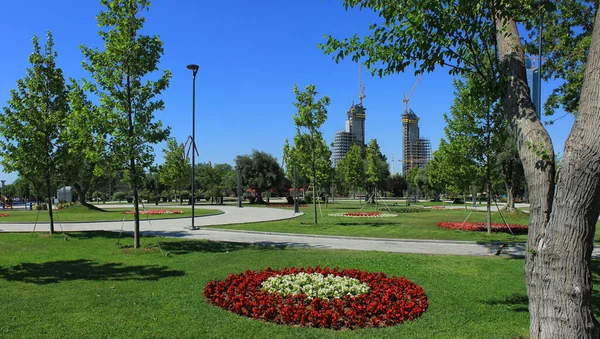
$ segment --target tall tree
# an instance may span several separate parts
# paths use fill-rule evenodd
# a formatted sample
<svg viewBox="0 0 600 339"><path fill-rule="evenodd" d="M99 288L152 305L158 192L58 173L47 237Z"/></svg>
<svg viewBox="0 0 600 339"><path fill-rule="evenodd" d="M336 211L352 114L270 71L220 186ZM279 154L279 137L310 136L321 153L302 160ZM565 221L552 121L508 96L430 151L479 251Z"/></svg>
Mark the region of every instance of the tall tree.
<svg viewBox="0 0 600 339"><path fill-rule="evenodd" d="M316 193L318 186L319 177L322 183L327 182L331 172L331 152L328 147L323 138L320 128L327 118L327 107L331 101L326 95L316 101L317 92L315 85L310 85L306 87L304 91L299 90L295 84L293 90L296 96L296 102L294 102L297 112L293 117L296 128L296 134L294 138L294 147L288 148L292 155L288 158L293 158L295 162L300 168L302 175L307 177L312 181L312 186L314 217L314 224L317 224L317 205Z"/></svg>
<svg viewBox="0 0 600 339"><path fill-rule="evenodd" d="M373 197L371 200L374 204L376 201L377 189L382 187L386 178L390 176L389 166L387 159L381 152L376 139L371 139L365 149L366 163L366 175L367 191L373 192Z"/></svg>
<svg viewBox="0 0 600 339"><path fill-rule="evenodd" d="M75 80L71 79L68 97L71 113L66 125L65 139L68 144L68 157L60 169L62 182L73 184L81 204L86 205L86 197L88 192L99 184L104 178L104 166L108 161L106 137L109 131L108 121L100 113L98 107L89 100L83 88Z"/></svg>
<svg viewBox="0 0 600 339"><path fill-rule="evenodd" d="M159 180L162 183L166 185L170 188L179 191L188 183L188 179L190 176L190 166L188 158L184 157L182 148L177 142L175 138L170 138L167 142L166 148L163 151L164 164L160 167Z"/></svg>
<svg viewBox="0 0 600 339"><path fill-rule="evenodd" d="M493 171L492 166L495 165L498 154L507 136L502 115L498 112L500 108L495 97L490 97L486 92L478 90L483 87L478 82L478 77L469 77L465 82L458 80L454 80L455 94L455 100L450 110L451 116L444 115L447 125L444 130L450 144L457 143L465 143L462 147L466 148L467 153L478 167L482 170L487 193L487 231L491 234L491 206Z"/></svg>
<svg viewBox="0 0 600 339"><path fill-rule="evenodd" d="M531 203L525 272L529 301L531 338L596 338L600 336L600 325L593 315L592 302L591 256L596 223L600 212L600 168L589 166L600 161L600 87L600 11L596 10L585 74L575 121L566 143L560 173L557 179L553 147L550 136L539 120L531 100L527 83L523 43L516 24L517 20L532 26L538 16L532 4L513 0L481 3L431 0L415 2L406 0L345 0L346 7L371 8L383 18L382 22L371 26L372 34L364 39L357 37L341 41L330 36L323 48L330 53L337 53L338 59L350 54L358 61L364 55L367 60L362 62L381 75L401 72L409 65L414 65L418 71L430 71L439 66L448 66L453 74L474 75L480 78L486 90L502 99L504 117L509 121L516 134L517 147L527 181ZM568 12L559 8L556 17L572 30L578 28L567 23Z"/></svg>
<svg viewBox="0 0 600 339"><path fill-rule="evenodd" d="M0 153L2 157L2 163L7 171L17 171L23 177L33 182L40 183L45 186L49 206L48 210L50 222L50 233L54 233L54 225L52 208L53 190L57 173L57 167L64 159L66 152L66 146L62 137L69 113L69 108L67 99L68 93L62 70L56 65L55 60L57 53L53 50L54 46L52 34L48 31L46 44L42 52L37 35L33 39L33 53L28 57L31 67L26 70L26 76L22 79L18 80L16 89L11 90L11 97L0 116L0 134L4 137L0 142Z"/></svg>
<svg viewBox="0 0 600 339"><path fill-rule="evenodd" d="M148 80L149 76L157 70L160 59L164 53L163 44L158 37L140 34L145 20L141 13L149 8L150 4L149 0L101 0L101 4L107 8L97 16L99 26L103 29L98 33L104 43L104 51L81 46L86 61L82 64L85 69L90 72L94 82L90 87L100 98L102 111L111 123L114 130L110 139L110 146L117 159L124 159L122 164L129 172L130 186L133 192L134 214L134 248L140 248L139 209L139 200L138 185L144 169L152 164L154 156L151 144L165 140L170 129L165 129L160 121L154 121L154 112L164 108L163 100L156 100L156 96L168 87L171 74L167 69L157 81Z"/></svg>
<svg viewBox="0 0 600 339"><path fill-rule="evenodd" d="M246 187L254 189L257 195L257 203L265 203L262 199L262 193L265 191L277 186L283 176L283 172L277 160L272 155L262 151L254 150L251 155L240 155L235 158L236 167L241 169L242 179L242 184Z"/></svg>
<svg viewBox="0 0 600 339"><path fill-rule="evenodd" d="M362 158L362 151L361 147L357 145L353 145L348 153L338 162L337 167L338 171L346 185L351 188L353 195L356 191L356 188L363 187L365 182L365 164Z"/></svg>

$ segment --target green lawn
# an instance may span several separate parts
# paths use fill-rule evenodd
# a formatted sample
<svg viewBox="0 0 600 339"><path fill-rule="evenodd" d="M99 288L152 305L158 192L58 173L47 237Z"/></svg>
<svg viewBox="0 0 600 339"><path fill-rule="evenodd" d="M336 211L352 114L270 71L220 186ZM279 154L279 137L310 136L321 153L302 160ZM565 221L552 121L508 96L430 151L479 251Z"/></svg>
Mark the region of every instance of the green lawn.
<svg viewBox="0 0 600 339"><path fill-rule="evenodd" d="M66 242L61 235L50 237L37 234L0 234L0 332L2 337L50 338L121 337L167 337L222 338L245 337L268 338L291 337L406 337L415 338L474 337L479 338L524 337L528 335L528 314L522 259L411 255L376 252L363 252L261 247L238 244L158 238L142 238L144 249L136 251L124 246L131 244L132 238L117 240L118 235L110 233L70 233ZM270 324L235 315L206 303L201 293L207 281L226 278L228 274L271 267L310 266L337 266L384 272L390 275L402 275L423 287L431 305L420 319L389 328L336 331ZM600 285L600 262L594 262L594 283ZM600 300L600 292L596 288L594 298Z"/></svg>
<svg viewBox="0 0 600 339"><path fill-rule="evenodd" d="M265 223L255 223L218 226L222 228L271 232L329 235L388 238L421 239L478 241L526 241L526 235L520 235L514 236L507 233L493 233L489 235L485 232L472 232L442 229L437 227L437 222L444 221L462 222L468 217L468 222L485 222L487 216L486 212L458 210L433 210L429 212L411 213L398 213L398 217L390 218L349 218L328 216L328 214L361 211L357 202L338 202L327 205L321 204L317 211L318 219L318 225L313 225L313 209L312 205L300 208L306 215L289 220ZM529 215L520 211L513 213L501 213L508 223L528 225ZM495 211L492 215L493 222L502 223L501 215ZM366 206L362 211L375 211L375 206ZM379 212L388 213L384 205L379 205ZM596 232L595 242L600 242L600 232ZM402 208L403 206L394 207L390 205L390 208ZM462 206L451 206L456 209Z"/></svg>
<svg viewBox="0 0 600 339"><path fill-rule="evenodd" d="M78 205L75 205L63 210L54 210L53 213L55 222L79 222L102 221L121 221L125 216L125 220L133 220L135 216L123 214L126 211L132 211L134 208L113 208L104 210L99 208L90 208ZM41 222L49 222L48 210L36 211L9 210L0 212L10 216L0 218L0 223L28 223ZM148 218L152 219L169 218L191 218L191 210L186 208L156 208L156 206L147 206L148 210L158 209L175 210L182 210L184 214L148 215L140 215L141 220ZM196 209L195 215L199 216L204 215L217 214L222 212L216 210Z"/></svg>

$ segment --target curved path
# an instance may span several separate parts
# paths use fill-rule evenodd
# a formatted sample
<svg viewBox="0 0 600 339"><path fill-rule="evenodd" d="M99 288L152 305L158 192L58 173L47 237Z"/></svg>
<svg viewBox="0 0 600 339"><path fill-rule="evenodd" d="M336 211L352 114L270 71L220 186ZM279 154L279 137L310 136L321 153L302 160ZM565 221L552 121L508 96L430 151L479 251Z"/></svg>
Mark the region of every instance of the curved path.
<svg viewBox="0 0 600 339"><path fill-rule="evenodd" d="M302 214L294 214L290 209L245 207L204 205L195 208L214 209L223 210L223 214L195 217L195 225L202 228L198 230L189 230L190 222L189 218L182 219L142 220L140 226L142 232L151 235L182 238L247 243L270 246L377 251L405 253L494 256L502 244L489 242L449 241L394 239L310 235L267 232L243 231L209 228L213 226L237 223L259 222L288 219ZM109 231L118 232L122 230L128 232L133 232L133 221L114 222L63 223L62 228L65 232L84 231ZM502 256L523 257L525 252L525 243L510 243L501 252ZM0 224L0 232L29 232L33 230L33 224ZM47 224L38 224L36 231L47 231ZM600 248L596 247L592 257L600 258ZM102 206L105 207L124 207L124 205ZM56 224L56 228L59 232L62 227ZM189 208L189 206L179 206L176 208Z"/></svg>

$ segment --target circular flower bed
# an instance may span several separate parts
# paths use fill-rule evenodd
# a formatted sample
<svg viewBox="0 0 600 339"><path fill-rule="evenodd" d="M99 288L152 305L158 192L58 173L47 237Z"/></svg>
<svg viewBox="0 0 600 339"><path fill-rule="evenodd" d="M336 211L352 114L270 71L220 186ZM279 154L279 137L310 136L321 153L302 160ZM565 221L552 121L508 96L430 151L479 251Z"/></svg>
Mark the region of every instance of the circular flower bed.
<svg viewBox="0 0 600 339"><path fill-rule="evenodd" d="M458 230L473 231L487 231L487 223L483 222L477 223L467 222L463 223L459 222L438 222L436 227L442 228ZM505 232L519 234L526 234L528 231L528 225L511 224L507 225L499 223L492 223L492 232Z"/></svg>
<svg viewBox="0 0 600 339"><path fill-rule="evenodd" d="M391 326L420 316L428 307L427 297L421 287L402 277L389 277L383 273L364 272L357 269L317 268L285 268L281 270L274 270L267 268L258 272L248 271L236 275L231 274L223 281L213 281L208 283L204 290L204 295L210 303L240 315L277 323L329 328L334 329ZM328 280L332 286L325 286Z"/></svg>
<svg viewBox="0 0 600 339"><path fill-rule="evenodd" d="M344 213L338 213L328 214L328 216L341 217L366 218L364 217L371 218L378 218L393 217L397 217L397 214L387 214L379 212L348 212Z"/></svg>
<svg viewBox="0 0 600 339"><path fill-rule="evenodd" d="M185 213L181 210L147 210L145 211L139 211L139 214L142 215L148 214L149 215L155 215L174 214L181 214ZM136 212L132 211L124 211L123 214L133 214Z"/></svg>

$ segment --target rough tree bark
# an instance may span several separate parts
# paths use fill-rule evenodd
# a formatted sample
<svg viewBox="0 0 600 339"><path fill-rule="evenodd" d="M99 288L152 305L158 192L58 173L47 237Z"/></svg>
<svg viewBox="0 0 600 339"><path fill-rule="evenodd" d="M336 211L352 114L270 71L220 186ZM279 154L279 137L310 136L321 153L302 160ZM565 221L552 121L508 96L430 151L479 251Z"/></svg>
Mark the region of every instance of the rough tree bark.
<svg viewBox="0 0 600 339"><path fill-rule="evenodd" d="M523 165L531 202L525 273L529 300L530 322L530 337L535 338L599 338L600 328L593 315L591 300L592 284L590 264L595 228L600 208L600 77L600 11L596 18L578 114L571 132L565 144L564 156L559 177L555 179L554 151L549 135L539 121L530 98L526 81L523 49L514 20L507 18L497 20L497 42L507 81L503 99L504 111L517 135L517 147Z"/></svg>

